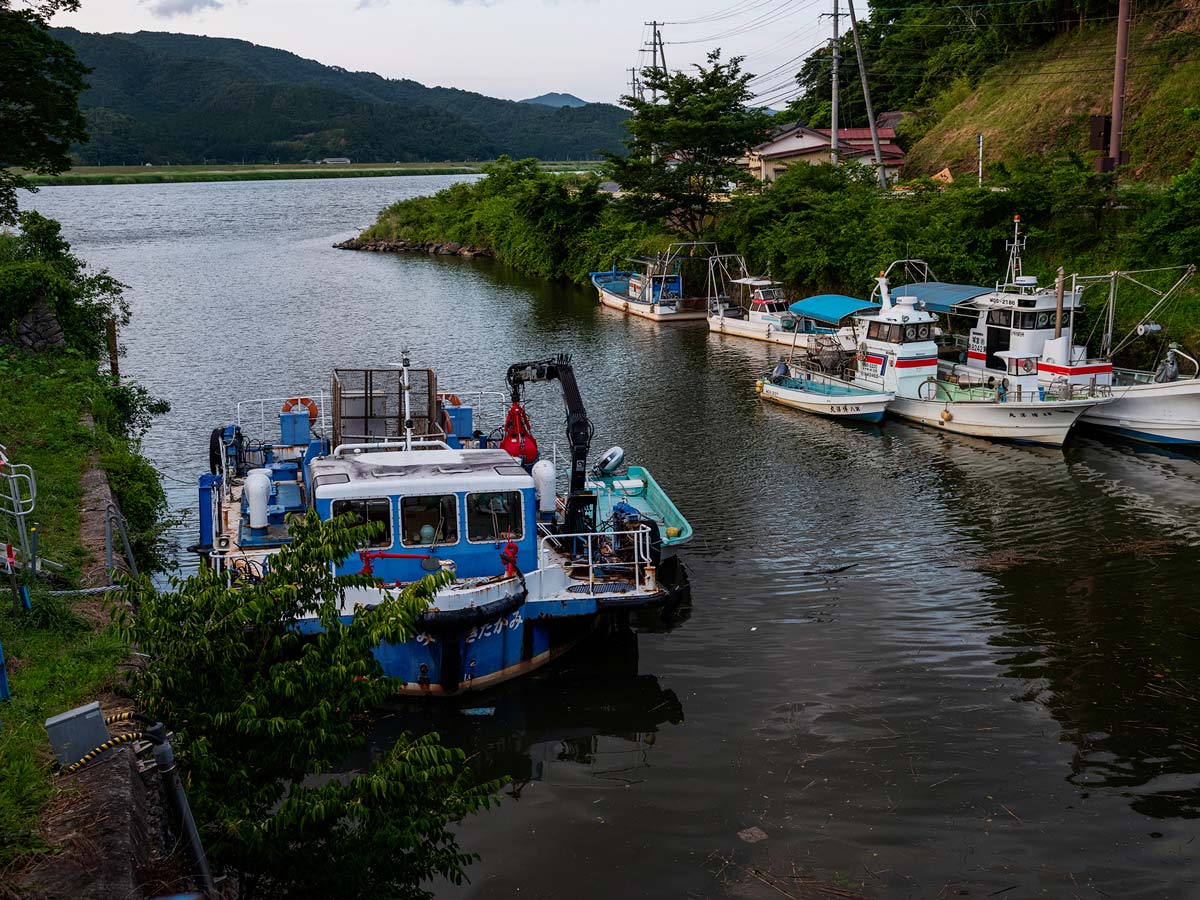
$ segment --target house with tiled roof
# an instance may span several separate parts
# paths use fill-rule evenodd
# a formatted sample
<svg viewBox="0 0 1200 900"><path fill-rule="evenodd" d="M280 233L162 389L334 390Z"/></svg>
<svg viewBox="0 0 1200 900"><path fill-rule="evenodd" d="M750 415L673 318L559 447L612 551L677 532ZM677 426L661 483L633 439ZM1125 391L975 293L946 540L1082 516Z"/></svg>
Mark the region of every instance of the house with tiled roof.
<svg viewBox="0 0 1200 900"><path fill-rule="evenodd" d="M772 182L792 165L825 163L831 160L830 148L831 128L811 128L797 124L779 130L767 141L752 148L738 163L763 182ZM875 165L875 158L869 128L838 128L839 160L843 163ZM896 143L895 128L878 128L884 168L890 181L897 175L904 161L904 152Z"/></svg>

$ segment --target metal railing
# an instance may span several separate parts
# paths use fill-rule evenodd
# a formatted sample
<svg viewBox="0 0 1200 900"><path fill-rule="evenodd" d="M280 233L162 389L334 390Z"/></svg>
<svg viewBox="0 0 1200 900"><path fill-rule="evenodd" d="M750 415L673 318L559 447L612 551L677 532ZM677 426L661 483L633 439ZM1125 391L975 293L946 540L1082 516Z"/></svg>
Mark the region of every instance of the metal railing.
<svg viewBox="0 0 1200 900"><path fill-rule="evenodd" d="M318 416L311 426L323 435L329 434L329 407L327 392L323 391L303 394L293 394L287 397L254 399L239 401L236 407L237 426L245 433L249 424L257 422L258 430L254 437L261 440L267 433L269 424L278 429L278 416L284 404L291 400L306 398L312 399L318 406ZM272 415L275 421L269 422L266 411L272 404L274 408Z"/></svg>
<svg viewBox="0 0 1200 900"><path fill-rule="evenodd" d="M119 508L114 502L109 502L105 512L105 568L111 584L114 567L114 541L113 526L115 525L121 539L124 556L130 572L137 579L139 574L128 533L126 520Z"/></svg>
<svg viewBox="0 0 1200 900"><path fill-rule="evenodd" d="M17 464L10 462L4 452L4 447L0 445L0 514L11 520L17 536L17 544L23 564L34 565L34 557L31 549L26 517L32 514L36 508L37 486L33 468L27 464Z"/></svg>
<svg viewBox="0 0 1200 900"><path fill-rule="evenodd" d="M561 551L560 542L586 541L586 563L588 578L589 596L595 594L598 568L633 565L634 587L639 591L643 588L644 568L650 564L650 531L648 526L642 525L636 529L621 531L590 532L547 534L540 539L538 561L540 571L546 571L547 546L552 543ZM610 544L610 553L616 551L615 540L623 536L632 537L633 560L605 558L601 541ZM573 560L570 565L580 565Z"/></svg>

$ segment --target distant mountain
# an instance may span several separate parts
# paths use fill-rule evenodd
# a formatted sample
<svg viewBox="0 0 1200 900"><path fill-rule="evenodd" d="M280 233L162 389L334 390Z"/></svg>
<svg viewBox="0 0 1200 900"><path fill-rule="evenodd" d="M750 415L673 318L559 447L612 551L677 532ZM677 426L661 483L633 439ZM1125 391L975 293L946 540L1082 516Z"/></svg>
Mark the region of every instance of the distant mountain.
<svg viewBox="0 0 1200 900"><path fill-rule="evenodd" d="M587 106L588 102L570 94L552 92L519 101L525 104L533 104L557 108L575 108Z"/></svg>
<svg viewBox="0 0 1200 900"><path fill-rule="evenodd" d="M387 79L373 73L353 72L239 40L155 32L101 35L64 28L51 30L92 69L81 101L92 139L74 150L82 164L298 161L340 156L363 162L469 160L493 158L501 154L548 159L596 158L601 151L621 151L627 112L613 105L595 104L558 108L499 99L451 88L430 88L408 79Z"/></svg>

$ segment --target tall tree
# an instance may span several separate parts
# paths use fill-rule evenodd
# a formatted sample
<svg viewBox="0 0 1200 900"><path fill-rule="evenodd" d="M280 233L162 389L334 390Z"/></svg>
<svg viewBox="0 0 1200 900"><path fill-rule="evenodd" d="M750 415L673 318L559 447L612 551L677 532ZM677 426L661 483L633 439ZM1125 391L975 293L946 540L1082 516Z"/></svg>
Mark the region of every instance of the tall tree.
<svg viewBox="0 0 1200 900"><path fill-rule="evenodd" d="M694 74L649 68L642 70L643 83L658 101L632 95L623 96L622 103L634 113L627 123L629 153L624 157L608 154L607 173L627 192L629 199L649 217L661 218L674 228L692 238L698 238L709 223L716 203L733 189L757 183L735 161L769 132L771 118L768 112L748 106L754 94L748 84L753 75L741 71L741 56L722 64L719 49L708 54L708 66L696 65Z"/></svg>
<svg viewBox="0 0 1200 900"><path fill-rule="evenodd" d="M86 86L83 77L87 71L67 45L51 36L47 30L48 20L54 12L78 9L78 0L46 0L16 9L10 0L0 0L0 224L15 224L18 206L15 192L21 188L33 190L32 185L14 169L25 169L53 175L70 167L68 152L72 143L88 140L84 121L77 99Z"/></svg>

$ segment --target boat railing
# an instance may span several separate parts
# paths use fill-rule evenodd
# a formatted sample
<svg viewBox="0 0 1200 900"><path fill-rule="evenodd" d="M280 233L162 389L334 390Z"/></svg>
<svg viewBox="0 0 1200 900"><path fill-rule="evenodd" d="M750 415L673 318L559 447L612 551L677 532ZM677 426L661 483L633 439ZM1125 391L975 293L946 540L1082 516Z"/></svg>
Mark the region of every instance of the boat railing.
<svg viewBox="0 0 1200 900"><path fill-rule="evenodd" d="M236 418L238 427L246 434L251 426L258 428L253 437L261 440L268 434L270 429L278 427L278 416L283 410L284 405L290 403L299 411L307 408L298 402L308 399L313 401L317 408L316 417L309 423L312 429L323 436L329 434L329 406L327 393L323 390L306 394L294 394L288 397L264 398L239 401L236 408ZM267 412L268 408L274 408L269 418Z"/></svg>
<svg viewBox="0 0 1200 900"><path fill-rule="evenodd" d="M649 590L653 588L646 576L645 568L650 564L650 529L646 524L634 529L619 531L564 533L545 534L539 541L539 569L545 570L547 566L547 554L551 545L561 550L563 543L584 544L585 553L582 558L586 565L587 573L588 596L593 596L604 592L595 590L597 585L604 583L602 570L608 568L633 566L634 588L640 591L644 584ZM622 537L630 537L633 551L632 560L612 558L616 540Z"/></svg>
<svg viewBox="0 0 1200 900"><path fill-rule="evenodd" d="M410 440L377 441L340 444L333 449L332 456L336 458L351 454L357 455L367 453L414 450L448 450L452 448L443 439L424 436L419 437L415 436Z"/></svg>

